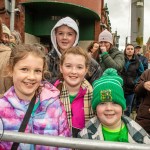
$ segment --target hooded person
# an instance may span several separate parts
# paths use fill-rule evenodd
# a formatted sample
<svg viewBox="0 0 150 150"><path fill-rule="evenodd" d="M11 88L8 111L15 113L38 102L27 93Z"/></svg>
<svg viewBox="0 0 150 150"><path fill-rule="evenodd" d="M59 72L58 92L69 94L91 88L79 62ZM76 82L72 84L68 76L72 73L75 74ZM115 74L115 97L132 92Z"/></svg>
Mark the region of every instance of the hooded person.
<svg viewBox="0 0 150 150"><path fill-rule="evenodd" d="M113 68L117 70L118 72L122 72L121 71L123 68L125 62L124 59L124 54L115 47L113 45L113 37L111 33L106 29L99 34L99 39L98 39L100 46L100 54L99 56L100 62L99 62L104 72L107 68Z"/></svg>
<svg viewBox="0 0 150 150"><path fill-rule="evenodd" d="M11 48L5 45L4 44L2 41L3 35L4 33L9 35L10 33L10 31L6 25L2 24L2 22L0 22L0 27L1 31L0 38L0 97L2 97L5 92L12 86L12 81L10 77L7 77L7 79L3 73L6 66L9 60L11 52Z"/></svg>
<svg viewBox="0 0 150 150"><path fill-rule="evenodd" d="M59 20L52 29L51 32L51 40L53 47L51 51L49 53L49 61L48 66L49 64L49 70L51 74L50 81L51 83L55 83L56 80L59 79L60 69L59 71L60 58L63 52L70 48L78 45L79 37L79 29L77 24L73 19L69 17L66 17ZM90 61L90 66L88 70L88 72L86 76L86 79L91 83L96 79L100 77L102 73L102 70L100 66L95 60L91 58Z"/></svg>
<svg viewBox="0 0 150 150"><path fill-rule="evenodd" d="M2 38L1 39L4 44L9 46L11 33L9 28L4 24L2 24Z"/></svg>
<svg viewBox="0 0 150 150"><path fill-rule="evenodd" d="M122 142L133 143L139 143L150 144L150 137L142 127L129 117L123 115L123 110L127 109L126 108L126 102L124 96L124 92L122 86L123 86L123 82L122 78L118 75L117 70L112 68L108 68L110 69L106 69L102 76L97 80L94 81L93 86L93 92L92 107L95 112L96 110L95 117L91 119L87 123L85 128L78 134L78 138L106 141Z"/></svg>

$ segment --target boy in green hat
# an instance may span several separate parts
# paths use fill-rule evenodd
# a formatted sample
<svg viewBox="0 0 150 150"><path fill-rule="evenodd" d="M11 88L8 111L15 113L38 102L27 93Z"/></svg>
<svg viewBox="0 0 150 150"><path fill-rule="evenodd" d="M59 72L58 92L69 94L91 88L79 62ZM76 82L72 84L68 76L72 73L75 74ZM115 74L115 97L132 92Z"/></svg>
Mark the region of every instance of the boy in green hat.
<svg viewBox="0 0 150 150"><path fill-rule="evenodd" d="M92 139L104 141L124 142L133 143L139 143L150 144L150 137L142 127L129 117L123 115L123 112L126 108L126 104L124 96L124 93L122 88L123 82L122 78L117 74L117 70L110 68L105 71L100 79L96 80L93 84L93 94L92 107L95 112L96 110L96 116L89 121L86 126L78 135L79 138L88 139Z"/></svg>

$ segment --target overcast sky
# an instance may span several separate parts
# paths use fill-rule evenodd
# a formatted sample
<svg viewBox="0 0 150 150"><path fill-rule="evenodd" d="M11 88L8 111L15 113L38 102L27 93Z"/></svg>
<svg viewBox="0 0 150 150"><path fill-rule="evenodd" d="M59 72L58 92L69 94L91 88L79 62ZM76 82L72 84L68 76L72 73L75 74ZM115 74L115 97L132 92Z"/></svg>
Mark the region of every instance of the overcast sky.
<svg viewBox="0 0 150 150"><path fill-rule="evenodd" d="M118 35L120 35L120 43L119 41L120 46L120 50L123 49L124 49L125 43L125 37L130 36L131 20L131 0L105 0L105 4L106 2L108 7L109 12L109 16L111 24L112 30L112 32L115 32L117 29ZM144 0L144 43L145 45L147 41L150 36L150 0Z"/></svg>

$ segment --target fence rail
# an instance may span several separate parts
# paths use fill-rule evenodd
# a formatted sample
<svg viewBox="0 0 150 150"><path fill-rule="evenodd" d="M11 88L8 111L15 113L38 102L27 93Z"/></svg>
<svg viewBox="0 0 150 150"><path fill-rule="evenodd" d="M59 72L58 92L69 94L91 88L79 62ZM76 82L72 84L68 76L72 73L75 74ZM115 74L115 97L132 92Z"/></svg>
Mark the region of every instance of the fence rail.
<svg viewBox="0 0 150 150"><path fill-rule="evenodd" d="M72 138L56 136L40 135L29 133L24 133L8 131L4 131L4 132L1 138L1 141L8 141L12 142L25 143L49 146L61 147L72 148L90 150L129 150L148 150L150 149L150 145L144 144L134 144L115 142L110 142L94 140L80 139L76 138ZM0 133L2 133L1 131Z"/></svg>

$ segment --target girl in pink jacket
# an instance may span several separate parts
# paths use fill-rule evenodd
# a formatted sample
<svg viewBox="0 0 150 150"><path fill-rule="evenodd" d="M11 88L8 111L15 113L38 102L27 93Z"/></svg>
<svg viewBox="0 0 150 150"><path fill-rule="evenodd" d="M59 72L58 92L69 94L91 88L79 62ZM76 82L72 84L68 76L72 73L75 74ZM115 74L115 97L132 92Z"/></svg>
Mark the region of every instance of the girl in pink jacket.
<svg viewBox="0 0 150 150"><path fill-rule="evenodd" d="M90 63L88 54L85 50L78 46L76 46L67 50L62 54L60 62L60 72L62 73L63 79L64 80L58 80L54 85L60 90L61 94L60 93L60 98L64 105L66 110L68 119L69 125L72 130L72 135L73 137L77 137L78 132L85 127L85 123L92 117L93 117L93 113L91 105L91 101L93 92L92 86L90 84L84 77L88 70L89 64Z"/></svg>

